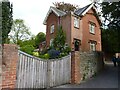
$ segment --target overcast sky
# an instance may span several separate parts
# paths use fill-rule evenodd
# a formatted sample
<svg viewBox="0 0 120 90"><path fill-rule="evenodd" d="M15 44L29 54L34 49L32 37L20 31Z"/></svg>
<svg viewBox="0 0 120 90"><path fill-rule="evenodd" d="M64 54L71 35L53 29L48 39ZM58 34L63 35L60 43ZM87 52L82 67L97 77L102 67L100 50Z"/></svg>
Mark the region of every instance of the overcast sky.
<svg viewBox="0 0 120 90"><path fill-rule="evenodd" d="M30 31L33 32L31 33L35 35L40 32L44 32L45 34L46 30L46 26L42 24L44 23L43 22L48 11L51 5L52 6L53 6L53 2L62 2L69 3L73 4L78 5L81 7L82 7L91 3L91 1L89 0L11 0L9 1L13 3L13 18L16 19L23 19L25 22L26 26L30 28Z"/></svg>

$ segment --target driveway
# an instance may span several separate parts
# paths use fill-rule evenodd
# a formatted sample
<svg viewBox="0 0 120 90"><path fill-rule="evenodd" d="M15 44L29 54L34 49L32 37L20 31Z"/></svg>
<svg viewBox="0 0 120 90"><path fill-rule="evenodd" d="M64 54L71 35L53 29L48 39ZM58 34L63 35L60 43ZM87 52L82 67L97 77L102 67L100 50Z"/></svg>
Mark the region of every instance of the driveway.
<svg viewBox="0 0 120 90"><path fill-rule="evenodd" d="M95 77L90 79L90 80L85 81L78 85L79 84L76 85L68 84L55 87L53 88L118 88L118 85L120 89L120 78L119 79L118 76L120 77L120 73L119 76L118 73L118 67L114 67L112 62L105 62L105 69L96 76Z"/></svg>

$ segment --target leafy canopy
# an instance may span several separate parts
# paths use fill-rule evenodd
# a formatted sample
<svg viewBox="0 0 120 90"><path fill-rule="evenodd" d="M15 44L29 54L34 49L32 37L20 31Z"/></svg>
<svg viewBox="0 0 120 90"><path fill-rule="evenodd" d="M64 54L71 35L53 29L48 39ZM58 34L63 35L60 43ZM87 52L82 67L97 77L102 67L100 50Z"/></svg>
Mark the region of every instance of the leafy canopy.
<svg viewBox="0 0 120 90"><path fill-rule="evenodd" d="M9 39L8 40L8 35L10 32L12 26L13 20L12 12L13 14L12 7L12 3L11 5L9 1L3 1L1 2L0 3L1 5L2 3L2 43L5 44L3 43L8 43Z"/></svg>
<svg viewBox="0 0 120 90"><path fill-rule="evenodd" d="M104 18L103 27L104 29L102 31L102 42L103 50L106 52L112 52L110 53L120 52L120 1L118 2L104 2L101 4L102 8L102 11L103 15L102 15Z"/></svg>
<svg viewBox="0 0 120 90"><path fill-rule="evenodd" d="M46 35L42 32L40 32L36 35L35 40L35 47L38 48L40 43L44 41L45 41L45 39Z"/></svg>
<svg viewBox="0 0 120 90"><path fill-rule="evenodd" d="M23 40L29 40L31 36L31 32L30 32L28 27L24 24L24 20L20 19L17 19L13 21L13 25L11 31L9 35L12 42L12 43L19 44L19 40L25 41Z"/></svg>
<svg viewBox="0 0 120 90"><path fill-rule="evenodd" d="M56 2L52 4L58 9L66 12L67 12L76 10L78 7L78 5L74 5L69 3L60 2Z"/></svg>

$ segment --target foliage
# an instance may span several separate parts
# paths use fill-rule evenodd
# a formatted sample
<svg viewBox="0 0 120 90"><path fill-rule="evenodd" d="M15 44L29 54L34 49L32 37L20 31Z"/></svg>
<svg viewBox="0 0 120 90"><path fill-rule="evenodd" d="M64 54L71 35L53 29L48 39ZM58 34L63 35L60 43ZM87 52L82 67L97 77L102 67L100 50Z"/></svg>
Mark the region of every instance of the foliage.
<svg viewBox="0 0 120 90"><path fill-rule="evenodd" d="M22 47L21 46L20 50L27 53L31 55L33 55L33 52L35 48L31 45L26 45Z"/></svg>
<svg viewBox="0 0 120 90"><path fill-rule="evenodd" d="M119 31L120 27L120 12L119 14L120 10L120 1L118 2L104 2L100 5L102 5L102 11L103 15L102 15L104 18L103 27L104 29L102 31L102 42L103 50L106 52L112 52L110 53L119 52L120 50L120 29Z"/></svg>
<svg viewBox="0 0 120 90"><path fill-rule="evenodd" d="M9 39L8 40L8 35L10 32L13 20L13 16L12 15L13 11L11 10L13 9L12 4L11 5L9 1L6 1L8 2L3 1L1 2L0 3L1 5L2 3L2 43L8 43Z"/></svg>
<svg viewBox="0 0 120 90"><path fill-rule="evenodd" d="M36 35L35 40L35 47L38 48L40 43L44 41L45 41L45 34L42 32L40 32Z"/></svg>
<svg viewBox="0 0 120 90"><path fill-rule="evenodd" d="M58 50L52 49L48 51L48 53L50 57L50 59L54 59L59 57L60 53Z"/></svg>
<svg viewBox="0 0 120 90"><path fill-rule="evenodd" d="M21 40L23 41L26 40L30 39L31 34L27 26L25 25L23 20L21 19L17 19L13 21L13 25L11 31L9 35L12 42L13 43L18 44L18 41Z"/></svg>
<svg viewBox="0 0 120 90"><path fill-rule="evenodd" d="M33 56L39 57L39 53L37 52L33 52Z"/></svg>
<svg viewBox="0 0 120 90"><path fill-rule="evenodd" d="M66 39L66 37L65 33L62 29L62 25L60 28L59 26L55 37L53 41L53 46L48 47L50 48L45 48L42 50L43 51L39 53L39 57L42 58L47 59L51 59L60 58L64 56L68 55L71 50L69 46L65 43Z"/></svg>
<svg viewBox="0 0 120 90"><path fill-rule="evenodd" d="M69 3L60 2L56 2L52 4L58 9L66 12L68 12L73 11L78 8L78 5L73 5Z"/></svg>
<svg viewBox="0 0 120 90"><path fill-rule="evenodd" d="M39 57L45 59L49 59L50 57L51 56L47 53L43 55L39 55Z"/></svg>
<svg viewBox="0 0 120 90"><path fill-rule="evenodd" d="M60 51L62 51L62 49L63 49L65 44L66 38L65 32L62 30L62 26L58 28L56 35L53 41L53 47Z"/></svg>
<svg viewBox="0 0 120 90"><path fill-rule="evenodd" d="M22 47L26 45L33 45L31 46L35 47L35 36L33 36L28 40L23 40L25 41L19 40L18 39L18 44L21 48Z"/></svg>

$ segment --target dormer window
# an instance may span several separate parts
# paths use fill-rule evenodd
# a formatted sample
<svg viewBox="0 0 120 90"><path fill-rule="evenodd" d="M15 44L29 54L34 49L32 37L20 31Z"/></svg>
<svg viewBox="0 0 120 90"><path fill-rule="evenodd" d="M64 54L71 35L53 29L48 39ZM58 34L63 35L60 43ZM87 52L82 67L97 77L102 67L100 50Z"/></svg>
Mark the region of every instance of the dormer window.
<svg viewBox="0 0 120 90"><path fill-rule="evenodd" d="M51 25L50 32L50 33L54 33L54 25L55 24Z"/></svg>
<svg viewBox="0 0 120 90"><path fill-rule="evenodd" d="M76 16L74 19L74 27L79 28L79 20Z"/></svg>

